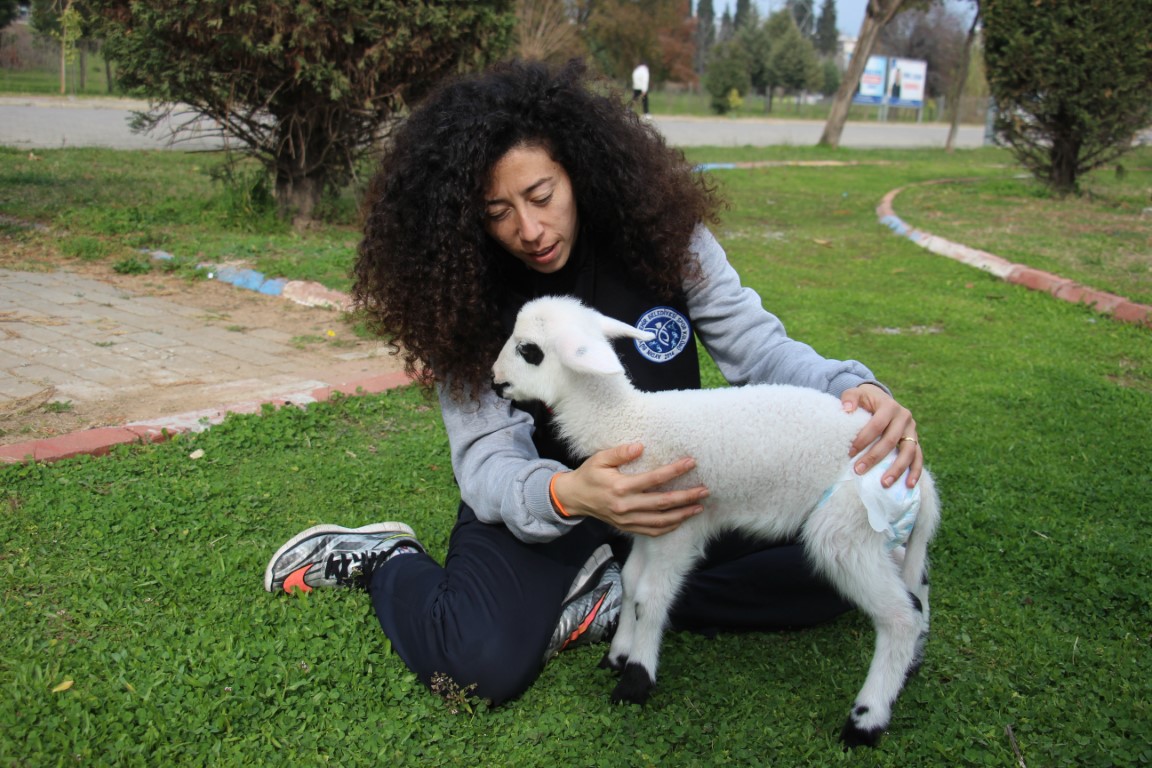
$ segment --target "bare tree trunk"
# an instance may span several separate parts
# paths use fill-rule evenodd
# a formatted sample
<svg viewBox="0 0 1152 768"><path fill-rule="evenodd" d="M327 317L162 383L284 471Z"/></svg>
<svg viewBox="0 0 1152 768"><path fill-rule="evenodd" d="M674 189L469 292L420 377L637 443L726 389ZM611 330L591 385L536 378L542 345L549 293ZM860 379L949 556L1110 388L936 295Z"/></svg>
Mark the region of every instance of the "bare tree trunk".
<svg viewBox="0 0 1152 768"><path fill-rule="evenodd" d="M294 230L307 230L313 225L316 209L321 200L324 189L324 180L314 176L300 175L292 177L282 172L277 176L275 193L281 218L291 220Z"/></svg>
<svg viewBox="0 0 1152 768"><path fill-rule="evenodd" d="M62 35L60 43L60 87L59 91L61 96L66 95L66 82L67 60L67 43Z"/></svg>
<svg viewBox="0 0 1152 768"><path fill-rule="evenodd" d="M904 0L869 0L852 57L833 102L826 125L818 145L838 148L853 96L880 31L892 19Z"/></svg>
<svg viewBox="0 0 1152 768"><path fill-rule="evenodd" d="M969 70L971 54L981 14L978 1L976 11L966 39L959 69L950 96L951 118L950 127L945 148L946 152L950 153L954 151L955 139L957 135L960 116L960 102L967 79Z"/></svg>

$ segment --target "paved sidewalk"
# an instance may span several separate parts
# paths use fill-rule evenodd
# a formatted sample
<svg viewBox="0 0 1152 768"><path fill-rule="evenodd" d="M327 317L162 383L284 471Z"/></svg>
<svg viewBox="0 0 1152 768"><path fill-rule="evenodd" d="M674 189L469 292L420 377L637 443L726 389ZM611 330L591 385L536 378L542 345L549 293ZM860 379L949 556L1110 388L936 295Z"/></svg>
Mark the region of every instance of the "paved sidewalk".
<svg viewBox="0 0 1152 768"><path fill-rule="evenodd" d="M210 311L180 303L178 298L137 295L116 286L68 272L19 272L0 269L0 419L24 405L67 400L78 405L113 402L128 416L119 427L86 430L69 435L0 447L0 463L32 458L50 460L85 453L101 453L119 442L162 439L165 432L197 430L218 422L229 412L256 412L264 402L305 403L326 398L333 392L377 391L407 382L398 362L381 343L358 344L352 347L318 344L305 351L293 344L292 332L283 328L235 328ZM154 405L160 412L142 414L133 397ZM286 298L252 295L250 301L287 302ZM298 308L324 319L326 310ZM220 286L221 290L244 292L239 288Z"/></svg>

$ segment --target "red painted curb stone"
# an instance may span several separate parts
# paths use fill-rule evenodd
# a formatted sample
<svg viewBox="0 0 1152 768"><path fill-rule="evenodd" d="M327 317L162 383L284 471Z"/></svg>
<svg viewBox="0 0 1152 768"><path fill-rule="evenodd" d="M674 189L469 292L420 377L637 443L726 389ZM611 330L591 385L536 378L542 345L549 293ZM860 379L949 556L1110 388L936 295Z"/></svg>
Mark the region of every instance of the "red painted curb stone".
<svg viewBox="0 0 1152 768"><path fill-rule="evenodd" d="M98 456L106 455L114 446L135 443L153 443L165 441L174 434L200 432L223 421L230 414L244 414L259 413L267 403L279 408L288 405L303 406L313 402L325 402L337 393L348 395L378 393L410 383L411 379L405 373L390 373L349 382L282 394L272 400L254 400L216 408L184 413L145 422L137 422L118 427L102 427L49 438L4 446L0 446L0 464L21 463L27 461L48 462L85 455Z"/></svg>
<svg viewBox="0 0 1152 768"><path fill-rule="evenodd" d="M908 185L891 191L884 196L876 210L879 220L894 231L932 252L986 271L1010 283L1047 293L1066 302L1087 304L1097 311L1124 322L1152 327L1152 306L1135 303L1123 297L1091 288L1051 273L1007 261L1000 257L955 243L907 225L894 213L893 200L904 190L916 185ZM920 183L933 184L960 182L965 179L944 179Z"/></svg>

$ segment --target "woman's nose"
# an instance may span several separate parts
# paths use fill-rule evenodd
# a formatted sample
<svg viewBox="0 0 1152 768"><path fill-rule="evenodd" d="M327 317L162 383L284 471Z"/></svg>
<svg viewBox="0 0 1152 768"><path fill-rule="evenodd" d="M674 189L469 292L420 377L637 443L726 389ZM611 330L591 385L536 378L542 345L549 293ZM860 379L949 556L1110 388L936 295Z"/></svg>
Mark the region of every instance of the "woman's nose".
<svg viewBox="0 0 1152 768"><path fill-rule="evenodd" d="M526 242L534 242L540 238L543 232L543 227L537 218L530 213L525 213L520 216L520 238Z"/></svg>

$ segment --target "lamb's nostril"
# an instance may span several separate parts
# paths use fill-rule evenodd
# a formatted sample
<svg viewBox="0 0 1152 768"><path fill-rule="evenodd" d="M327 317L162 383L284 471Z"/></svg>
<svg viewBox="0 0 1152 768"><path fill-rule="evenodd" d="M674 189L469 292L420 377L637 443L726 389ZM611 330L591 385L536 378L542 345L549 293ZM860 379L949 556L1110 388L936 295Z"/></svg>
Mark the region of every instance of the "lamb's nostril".
<svg viewBox="0 0 1152 768"><path fill-rule="evenodd" d="M508 382L498 382L493 379L492 386L495 393L500 397L504 397L504 391L508 386Z"/></svg>

